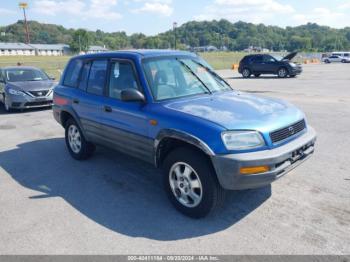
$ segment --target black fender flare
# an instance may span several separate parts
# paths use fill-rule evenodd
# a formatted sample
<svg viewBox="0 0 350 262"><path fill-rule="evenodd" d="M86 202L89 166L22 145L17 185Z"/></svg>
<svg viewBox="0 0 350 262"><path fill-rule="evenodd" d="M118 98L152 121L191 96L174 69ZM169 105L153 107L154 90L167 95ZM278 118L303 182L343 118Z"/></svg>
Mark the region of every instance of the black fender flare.
<svg viewBox="0 0 350 262"><path fill-rule="evenodd" d="M159 167L160 153L160 146L163 140L168 138L177 139L192 145L203 151L203 152L209 156L214 156L215 154L212 150L205 142L198 138L186 132L180 130L172 129L162 129L158 134L154 142L154 155L155 159L154 159L156 168L157 167Z"/></svg>

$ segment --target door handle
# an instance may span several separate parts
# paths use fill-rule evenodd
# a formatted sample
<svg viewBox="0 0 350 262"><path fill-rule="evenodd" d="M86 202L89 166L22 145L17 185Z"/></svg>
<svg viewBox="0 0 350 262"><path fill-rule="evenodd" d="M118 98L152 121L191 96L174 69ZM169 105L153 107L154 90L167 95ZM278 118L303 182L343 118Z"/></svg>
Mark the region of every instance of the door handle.
<svg viewBox="0 0 350 262"><path fill-rule="evenodd" d="M109 106L104 106L104 111L110 113L108 112L112 112L112 108Z"/></svg>
<svg viewBox="0 0 350 262"><path fill-rule="evenodd" d="M77 99L73 99L73 103L75 104L79 104L79 100Z"/></svg>

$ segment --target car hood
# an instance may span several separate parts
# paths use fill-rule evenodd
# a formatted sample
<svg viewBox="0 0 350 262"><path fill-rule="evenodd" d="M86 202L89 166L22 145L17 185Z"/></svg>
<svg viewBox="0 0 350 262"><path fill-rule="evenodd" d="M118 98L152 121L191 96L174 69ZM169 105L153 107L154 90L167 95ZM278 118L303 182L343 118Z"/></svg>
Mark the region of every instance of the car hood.
<svg viewBox="0 0 350 262"><path fill-rule="evenodd" d="M32 91L47 90L53 88L57 83L54 81L50 80L47 80L43 81L28 81L14 82L10 82L6 85L9 87L16 90L27 91Z"/></svg>
<svg viewBox="0 0 350 262"><path fill-rule="evenodd" d="M293 52L291 53L290 53L284 57L283 56L282 61L287 60L291 61L298 53L299 52Z"/></svg>
<svg viewBox="0 0 350 262"><path fill-rule="evenodd" d="M222 92L209 95L198 96L165 103L164 106L170 110L174 110L207 120L217 124L228 130L257 130L263 132L275 130L287 126L304 118L304 114L299 109L285 101L259 96L251 95L246 93L233 91L231 92Z"/></svg>

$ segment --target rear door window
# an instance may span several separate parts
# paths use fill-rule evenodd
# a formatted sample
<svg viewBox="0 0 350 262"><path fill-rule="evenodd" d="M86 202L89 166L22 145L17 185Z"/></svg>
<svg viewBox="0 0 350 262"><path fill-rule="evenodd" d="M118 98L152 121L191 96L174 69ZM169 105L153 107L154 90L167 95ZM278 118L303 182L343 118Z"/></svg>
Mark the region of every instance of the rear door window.
<svg viewBox="0 0 350 262"><path fill-rule="evenodd" d="M84 65L82 71L79 83L79 89L81 89L85 91L87 87L87 85L90 69L91 65L91 61L86 61Z"/></svg>
<svg viewBox="0 0 350 262"><path fill-rule="evenodd" d="M66 70L65 76L63 84L66 86L71 87L77 87L78 85L78 81L81 69L82 69L83 64L82 60L78 59L75 59L70 62Z"/></svg>
<svg viewBox="0 0 350 262"><path fill-rule="evenodd" d="M99 95L103 95L106 80L107 64L107 60L95 60L94 62L93 60L91 67L88 80L87 92L92 94Z"/></svg>

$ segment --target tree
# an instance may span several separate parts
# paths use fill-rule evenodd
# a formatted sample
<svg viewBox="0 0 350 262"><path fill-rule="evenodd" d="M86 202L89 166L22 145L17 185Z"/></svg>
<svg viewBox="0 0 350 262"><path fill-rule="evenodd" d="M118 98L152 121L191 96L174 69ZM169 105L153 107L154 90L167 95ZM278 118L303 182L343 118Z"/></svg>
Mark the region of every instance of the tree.
<svg viewBox="0 0 350 262"><path fill-rule="evenodd" d="M78 29L78 30L74 32L71 42L69 43L70 47L73 52L82 52L80 51L86 52L89 50L90 44L90 37L87 31L83 29Z"/></svg>

